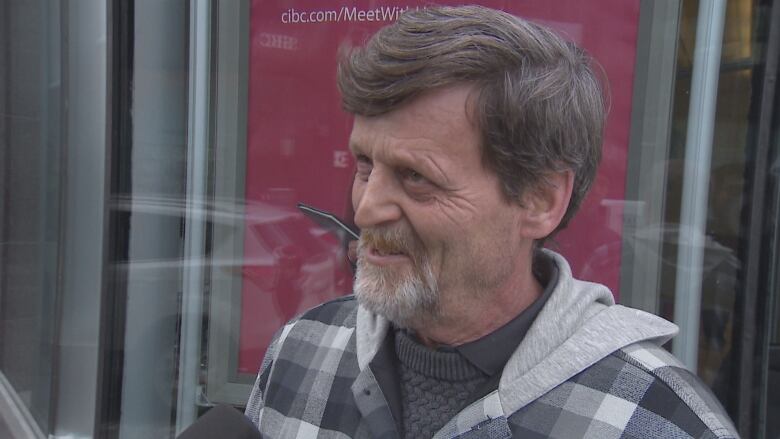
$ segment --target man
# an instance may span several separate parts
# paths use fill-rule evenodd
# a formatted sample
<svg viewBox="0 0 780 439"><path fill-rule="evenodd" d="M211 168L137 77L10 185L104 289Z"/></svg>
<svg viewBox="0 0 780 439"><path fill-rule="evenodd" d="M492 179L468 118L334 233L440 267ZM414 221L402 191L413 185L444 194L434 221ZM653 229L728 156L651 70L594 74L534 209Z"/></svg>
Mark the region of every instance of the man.
<svg viewBox="0 0 780 439"><path fill-rule="evenodd" d="M602 92L586 54L546 29L498 11L478 7L438 8L409 12L342 60L338 79L345 109L356 116L349 144L358 165L352 191L355 222L361 229L354 294L310 310L282 328L268 350L246 411L266 437L450 438L455 437L523 438L736 437L731 423L711 394L660 345L676 334L676 326L657 317L614 304L612 293L602 286L574 280L566 260L540 245L570 220L591 185L599 161L604 111Z"/></svg>

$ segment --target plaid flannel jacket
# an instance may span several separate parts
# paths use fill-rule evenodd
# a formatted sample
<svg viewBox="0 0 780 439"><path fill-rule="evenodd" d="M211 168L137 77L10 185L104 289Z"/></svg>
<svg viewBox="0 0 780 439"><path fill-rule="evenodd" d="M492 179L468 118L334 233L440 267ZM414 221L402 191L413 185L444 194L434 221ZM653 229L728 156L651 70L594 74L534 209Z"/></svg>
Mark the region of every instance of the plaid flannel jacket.
<svg viewBox="0 0 780 439"><path fill-rule="evenodd" d="M708 390L670 354L653 343L644 342L631 345L606 356L519 409L506 414L500 391L495 391L465 408L436 434L435 438L635 438L736 438L737 434L720 405ZM351 295L319 306L283 327L276 336L264 360L246 412L266 438L396 438L399 434L387 403L370 367L359 367L356 352L356 326L357 302Z"/></svg>

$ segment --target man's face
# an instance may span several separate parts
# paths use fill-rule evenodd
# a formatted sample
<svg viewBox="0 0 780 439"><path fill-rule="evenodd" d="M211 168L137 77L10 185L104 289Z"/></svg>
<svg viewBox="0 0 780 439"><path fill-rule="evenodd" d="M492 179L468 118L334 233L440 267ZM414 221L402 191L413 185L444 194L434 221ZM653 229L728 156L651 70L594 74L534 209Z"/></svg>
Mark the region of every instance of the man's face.
<svg viewBox="0 0 780 439"><path fill-rule="evenodd" d="M489 298L491 292L506 286L517 271L518 254L530 259L532 242L520 233L523 211L518 204L507 201L501 191L498 177L482 165L480 149L480 136L468 113L468 101L473 88L463 86L433 90L389 113L373 117L356 116L349 143L358 164L352 192L356 223L362 231L358 249L358 267L354 291L361 304L402 326L418 326L435 319L446 318L448 311L476 297Z"/></svg>

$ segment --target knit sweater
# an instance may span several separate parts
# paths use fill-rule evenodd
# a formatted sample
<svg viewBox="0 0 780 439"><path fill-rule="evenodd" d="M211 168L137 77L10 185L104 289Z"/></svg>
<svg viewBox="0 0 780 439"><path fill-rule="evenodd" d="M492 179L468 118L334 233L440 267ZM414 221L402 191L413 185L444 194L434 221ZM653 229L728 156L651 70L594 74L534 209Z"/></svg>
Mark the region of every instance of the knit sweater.
<svg viewBox="0 0 780 439"><path fill-rule="evenodd" d="M399 361L399 377L402 401L402 422L404 438L429 438L465 406L476 389L487 381L488 377L453 348L430 349L417 342L412 335L403 330L396 330L395 348Z"/></svg>

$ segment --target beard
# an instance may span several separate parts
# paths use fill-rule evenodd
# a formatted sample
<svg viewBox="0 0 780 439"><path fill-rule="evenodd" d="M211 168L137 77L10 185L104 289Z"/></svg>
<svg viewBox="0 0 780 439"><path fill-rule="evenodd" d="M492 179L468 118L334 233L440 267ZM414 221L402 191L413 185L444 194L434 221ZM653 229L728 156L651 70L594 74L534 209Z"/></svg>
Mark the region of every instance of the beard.
<svg viewBox="0 0 780 439"><path fill-rule="evenodd" d="M354 285L355 294L359 303L370 311L380 315L402 328L413 328L423 323L437 320L440 314L440 297L436 279L433 273L431 264L418 240L410 233L397 228L391 229L362 229L357 251L357 270ZM411 264L407 266L377 266L366 261L364 255L372 249L384 254L403 254L409 257Z"/></svg>

